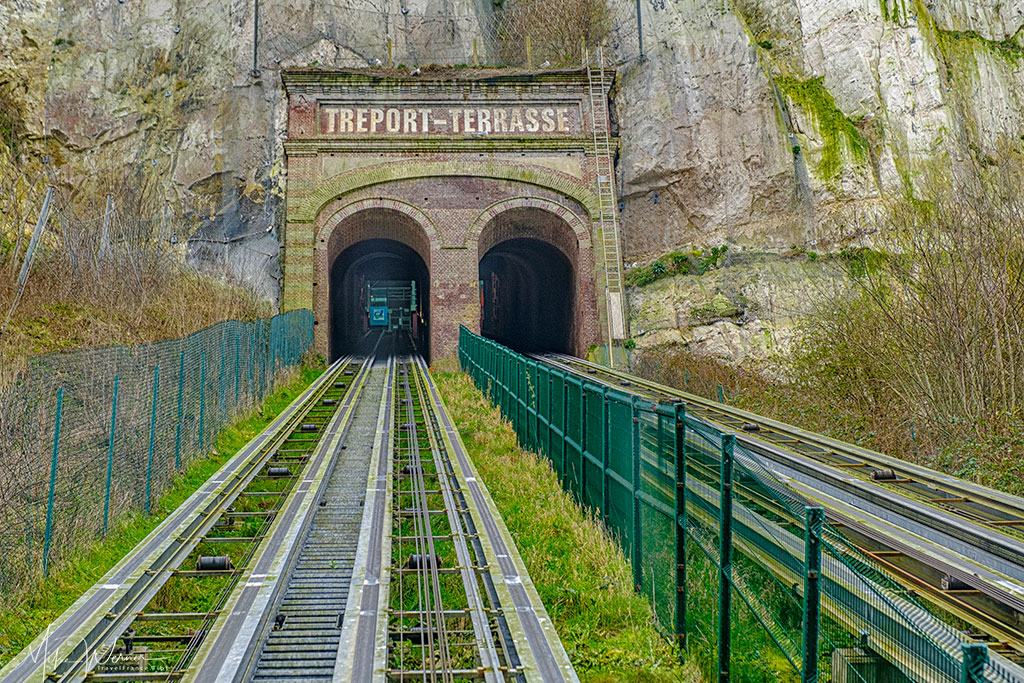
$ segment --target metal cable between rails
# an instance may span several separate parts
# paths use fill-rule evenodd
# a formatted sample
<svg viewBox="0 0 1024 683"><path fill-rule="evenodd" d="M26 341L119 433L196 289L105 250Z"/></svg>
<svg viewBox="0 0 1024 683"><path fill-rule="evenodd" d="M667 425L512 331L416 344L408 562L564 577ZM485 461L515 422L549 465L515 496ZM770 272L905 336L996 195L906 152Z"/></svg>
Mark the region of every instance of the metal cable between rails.
<svg viewBox="0 0 1024 683"><path fill-rule="evenodd" d="M420 602L427 616L426 633L428 643L430 682L435 683L439 672L443 683L453 681L449 647L441 594L440 577L426 490L422 459L418 442L418 433L409 376L409 366L407 362L403 365L402 386L404 397L403 408L406 418L404 426L407 437L407 446L410 459L409 473L413 482L414 503L413 504L417 550L421 559L417 568L418 583L425 588L429 582L429 591L421 587ZM439 642L434 643L435 624ZM428 667L424 666L424 680Z"/></svg>

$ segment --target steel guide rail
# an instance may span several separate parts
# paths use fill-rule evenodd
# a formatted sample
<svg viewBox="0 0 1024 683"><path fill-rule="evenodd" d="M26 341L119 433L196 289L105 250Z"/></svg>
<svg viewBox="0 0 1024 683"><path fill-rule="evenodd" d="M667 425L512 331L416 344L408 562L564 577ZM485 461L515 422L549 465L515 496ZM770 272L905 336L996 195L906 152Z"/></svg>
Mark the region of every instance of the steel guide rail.
<svg viewBox="0 0 1024 683"><path fill-rule="evenodd" d="M393 573L392 584L399 584L392 598L389 635L389 677L395 680L416 679L426 674L441 675L442 680L482 678L486 681L502 681L507 673L518 679L514 666L508 663L516 648L507 630L496 623L502 609L492 590L487 592L489 607L485 609L478 579L486 562L481 547L471 554L468 536L476 533L465 507L455 498L460 492L444 447L439 444L437 420L425 397L418 366L408 361L401 365L401 391L403 398L396 419L396 431L401 435L394 453L397 482L394 507L411 515L412 536L405 534L409 526L400 514L393 522L393 559L395 567L404 567ZM438 571L454 559L458 574L443 580ZM449 662L452 648L466 660L460 667ZM452 583L460 583L465 600L451 595ZM494 632L502 632L500 656L493 636ZM445 512L436 526L431 519L437 509ZM449 633L469 642L446 643ZM415 558L439 558L441 562L416 562ZM436 648L432 640L435 631L443 638ZM435 651L440 655L441 671L434 666ZM407 589L406 576L416 579L414 587ZM448 596L442 596L441 582L447 582ZM471 653L474 666L470 667L466 655ZM423 632L427 634L427 646L423 647Z"/></svg>
<svg viewBox="0 0 1024 683"><path fill-rule="evenodd" d="M392 359L379 408L379 425L368 475L360 543L344 618L333 680L337 682L432 681L579 681L509 536L477 477L421 357L413 355Z"/></svg>
<svg viewBox="0 0 1024 683"><path fill-rule="evenodd" d="M94 671L132 622L172 576L193 573L179 571L179 566L209 534L216 523L272 460L279 447L302 425L315 401L324 394L349 360L343 358L333 365L285 409L268 427L245 446L100 580L0 672L0 681L11 683L32 680L80 680L91 674L99 681L107 677ZM148 620L188 621L209 619L210 614L168 613ZM153 673L122 673L119 680L149 680ZM181 643L181 637L159 636L151 642ZM174 679L175 675L164 672L157 676ZM248 513L228 514L240 518Z"/></svg>
<svg viewBox="0 0 1024 683"><path fill-rule="evenodd" d="M225 605L226 618L216 624L183 680L195 682L239 680L245 675L261 640L272 625L271 613L281 590L285 587L284 577L310 523L344 436L351 422L356 404L362 397L366 381L375 359L375 349L362 362L346 389L343 402L339 405L303 472L302 481L290 493L273 525L268 531L253 561L247 566L242 578Z"/></svg>
<svg viewBox="0 0 1024 683"><path fill-rule="evenodd" d="M448 508L457 511L464 530L464 535L472 551L474 569L478 574L493 616L491 627L495 629L501 649L500 656L506 667L506 672L518 681L523 679L522 664L507 618L500 606L501 602L492 574L485 570L488 566L488 560L475 520L466 498L464 484L460 483L459 472L453 464L450 456L451 447L438 419L438 409L443 410L443 405L435 402L435 395L427 392L429 372L420 358L415 365L415 378L419 393L423 400L423 406L429 418L430 426L428 433L432 446L440 456L443 467L442 475L446 478L446 487L454 501Z"/></svg>
<svg viewBox="0 0 1024 683"><path fill-rule="evenodd" d="M947 485L945 476L909 464L800 430L585 361L558 354L546 354L535 358L592 381L656 398L685 398L689 414L696 414L732 433L751 451L770 460L780 476L804 496L826 506L828 518L847 532L863 551L949 613L969 623L980 632L971 635L989 639L992 650L1019 662L1024 660L1024 544L995 528L979 529L973 520L956 512L926 507L927 503L902 497L901 493L858 478L836 475L836 465L816 462L809 456L787 452L793 445L788 438L773 444L771 435L799 433L799 442L816 446L823 444L837 454L871 455L877 464L896 467ZM1012 510L1021 500L993 491L1000 508ZM980 495L989 489L962 482L949 488ZM752 424L761 428L752 433L743 427ZM958 588L943 587L943 581Z"/></svg>
<svg viewBox="0 0 1024 683"><path fill-rule="evenodd" d="M531 580L514 542L466 451L459 434L421 357L415 359L426 395L436 416L442 440L460 489L464 492L465 507L471 516L486 558L490 577L508 623L527 681L578 682L577 675Z"/></svg>

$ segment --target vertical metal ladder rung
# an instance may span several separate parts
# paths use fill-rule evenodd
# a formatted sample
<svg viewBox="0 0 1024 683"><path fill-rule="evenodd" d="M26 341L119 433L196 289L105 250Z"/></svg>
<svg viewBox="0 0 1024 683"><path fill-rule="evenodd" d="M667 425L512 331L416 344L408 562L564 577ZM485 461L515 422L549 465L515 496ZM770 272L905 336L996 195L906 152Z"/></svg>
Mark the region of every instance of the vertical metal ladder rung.
<svg viewBox="0 0 1024 683"><path fill-rule="evenodd" d="M603 64L603 49L599 48L596 53L597 67L596 79L589 49L585 53L590 97L595 161L597 176L598 223L602 232L600 242L604 266L609 338L610 346L616 332L624 334L624 313L621 309L622 279L621 268L620 239L614 183L614 164L609 132L610 120L606 95L607 84ZM609 360L614 367L614 358L609 353Z"/></svg>

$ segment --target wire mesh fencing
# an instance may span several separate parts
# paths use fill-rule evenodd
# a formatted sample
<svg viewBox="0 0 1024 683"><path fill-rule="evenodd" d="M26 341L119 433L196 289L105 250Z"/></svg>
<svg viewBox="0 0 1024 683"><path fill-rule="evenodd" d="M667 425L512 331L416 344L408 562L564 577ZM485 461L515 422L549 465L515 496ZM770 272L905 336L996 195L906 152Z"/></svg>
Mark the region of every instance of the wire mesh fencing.
<svg viewBox="0 0 1024 683"><path fill-rule="evenodd" d="M414 7L385 2L377 6L351 0L315 0L307 10L313 25L294 21L296 8L286 1L260 2L259 28L254 43L254 70L274 70L282 66L423 67L431 65L473 67L507 67L531 69L581 67L586 53L604 45L621 60L639 56L639 30L629 10L625 14L603 0L508 0L485 7L474 7L470 4Z"/></svg>
<svg viewBox="0 0 1024 683"><path fill-rule="evenodd" d="M779 680L863 682L908 680L932 683L1013 680L991 665L985 647L962 643L960 633L938 619L877 563L826 521L822 508L810 506L780 481L732 435L688 414L683 401L653 401L573 375L523 356L461 328L459 348L460 365L512 424L522 447L547 456L563 485L583 506L596 512L617 539L632 565L635 589L650 598L658 626L697 662L708 679L747 681Z"/></svg>
<svg viewBox="0 0 1024 683"><path fill-rule="evenodd" d="M169 488L176 473L212 447L220 430L263 401L282 372L297 365L312 346L313 315L305 309L251 322L225 321L182 338L141 345L123 345L41 355L31 359L28 369L0 393L0 514L5 521L0 530L0 595L15 594L55 563L97 537L105 535L118 519L133 512L149 512L154 501Z"/></svg>

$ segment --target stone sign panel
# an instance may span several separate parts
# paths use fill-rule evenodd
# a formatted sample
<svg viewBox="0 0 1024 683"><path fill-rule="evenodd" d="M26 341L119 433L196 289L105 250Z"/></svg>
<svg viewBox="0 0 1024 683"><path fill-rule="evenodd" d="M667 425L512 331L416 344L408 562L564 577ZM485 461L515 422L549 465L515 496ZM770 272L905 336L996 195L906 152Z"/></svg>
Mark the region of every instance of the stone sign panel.
<svg viewBox="0 0 1024 683"><path fill-rule="evenodd" d="M372 324L387 324L385 318L375 318L358 296L374 258L413 277L424 293L423 324L431 357L455 357L461 324L479 332L485 320L504 329L522 328L523 335L543 336L557 321L559 348L579 354L608 341L621 322L620 304L608 298L603 245L616 236L604 233L602 194L614 196L611 150L615 150L606 105L612 72L595 81L586 69L522 73L505 70L457 70L401 76L371 70L298 68L281 71L289 100L288 131L284 146L288 166L282 309L309 308L315 313L314 336L318 350L334 359ZM487 263L502 263L502 286L489 289L495 302L503 292L518 292L516 300L489 305L480 284ZM558 321L542 320L539 313L553 296L565 303ZM559 291L549 291L548 275L561 283Z"/></svg>
<svg viewBox="0 0 1024 683"><path fill-rule="evenodd" d="M354 103L334 104L320 105L319 122L321 135L364 135L368 136L423 135L509 135L574 136L583 133L582 118L579 105L567 106L563 103L532 103L528 106L467 106L463 104L439 105L368 106Z"/></svg>

